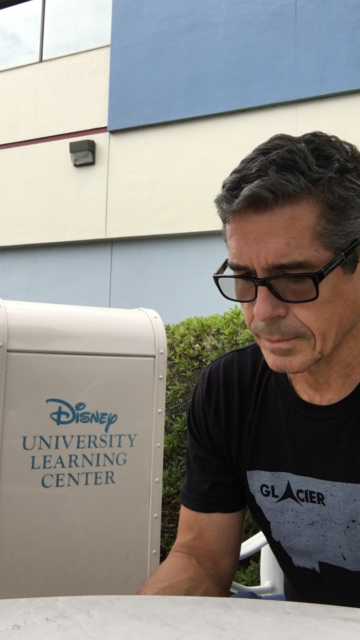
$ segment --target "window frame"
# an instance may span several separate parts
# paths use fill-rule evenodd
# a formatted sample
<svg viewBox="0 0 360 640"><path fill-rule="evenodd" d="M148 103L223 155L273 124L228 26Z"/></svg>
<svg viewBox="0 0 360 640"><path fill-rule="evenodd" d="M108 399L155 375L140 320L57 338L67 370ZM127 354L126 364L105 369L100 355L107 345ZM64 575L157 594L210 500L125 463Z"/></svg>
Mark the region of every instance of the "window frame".
<svg viewBox="0 0 360 640"><path fill-rule="evenodd" d="M31 1L29 0L0 0L0 10L13 6L27 2Z"/></svg>

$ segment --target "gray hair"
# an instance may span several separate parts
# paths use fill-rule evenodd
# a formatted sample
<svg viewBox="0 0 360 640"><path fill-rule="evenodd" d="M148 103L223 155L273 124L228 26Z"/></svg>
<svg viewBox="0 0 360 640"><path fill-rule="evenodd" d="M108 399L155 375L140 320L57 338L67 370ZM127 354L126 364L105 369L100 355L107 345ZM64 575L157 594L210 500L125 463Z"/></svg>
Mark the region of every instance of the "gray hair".
<svg viewBox="0 0 360 640"><path fill-rule="evenodd" d="M321 214L317 233L322 246L336 254L340 253L351 241L360 237L360 153L355 146L336 137L320 132L313 132L298 137L282 134L275 135L246 156L223 183L221 192L214 200L224 228L231 218L249 209L262 212L303 199L312 199L319 203ZM345 273L353 273L356 269L360 256L356 250L342 265Z"/></svg>

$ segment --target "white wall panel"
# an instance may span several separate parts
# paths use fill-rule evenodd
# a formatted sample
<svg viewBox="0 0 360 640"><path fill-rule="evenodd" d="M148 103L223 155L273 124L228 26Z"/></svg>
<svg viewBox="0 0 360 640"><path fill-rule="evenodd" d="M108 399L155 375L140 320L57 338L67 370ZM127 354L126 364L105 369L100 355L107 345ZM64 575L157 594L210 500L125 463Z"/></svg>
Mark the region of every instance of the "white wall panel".
<svg viewBox="0 0 360 640"><path fill-rule="evenodd" d="M107 126L109 73L109 47L106 47L6 71L0 73L0 94L2 98L0 102L0 144L9 143Z"/></svg>
<svg viewBox="0 0 360 640"><path fill-rule="evenodd" d="M317 129L338 135L360 146L360 126L358 115L360 104L360 93L294 104L290 104L190 121L121 132L111 135L110 144L109 187L107 230L108 237L126 237L217 230L220 226L212 200L220 189L222 181L247 153L274 134L281 132L297 135Z"/></svg>
<svg viewBox="0 0 360 640"><path fill-rule="evenodd" d="M109 133L104 133L90 136L96 143L96 165L76 168L72 165L69 150L70 138L56 141L0 150L0 166L1 186L0 203L1 246L38 243L57 242L98 238L103 238L105 234L107 175Z"/></svg>
<svg viewBox="0 0 360 640"><path fill-rule="evenodd" d="M329 134L334 134L341 138L353 143L360 149L360 122L358 117L360 106L360 92L326 99L313 100L295 105L296 113L296 131L295 135L301 135L309 131L319 130Z"/></svg>
<svg viewBox="0 0 360 640"><path fill-rule="evenodd" d="M297 135L316 129L335 134L360 146L360 124L357 116L360 106L360 93L300 103L116 133L90 136L97 142L97 161L95 166L77 169L72 166L69 155L69 139L0 150L0 215L1 229L0 246L23 244L109 238L125 238L212 231L218 230L220 226L213 202L223 180L245 155L257 145L276 133L283 132Z"/></svg>

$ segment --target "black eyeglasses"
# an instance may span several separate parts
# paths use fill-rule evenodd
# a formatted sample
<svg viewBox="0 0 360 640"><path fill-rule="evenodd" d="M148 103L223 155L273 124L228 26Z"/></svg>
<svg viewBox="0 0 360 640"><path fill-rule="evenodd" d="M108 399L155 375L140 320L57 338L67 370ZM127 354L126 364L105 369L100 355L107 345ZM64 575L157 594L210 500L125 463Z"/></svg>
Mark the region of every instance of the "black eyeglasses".
<svg viewBox="0 0 360 640"><path fill-rule="evenodd" d="M272 294L278 299L284 302L295 304L299 304L313 301L317 299L319 295L319 284L353 252L360 244L360 239L356 239L347 246L340 255L335 258L323 268L316 272L287 274L270 277L261 278L233 275L223 275L228 265L228 259L226 259L219 269L213 276L216 285L223 296L230 300L238 302L251 302L256 299L258 287L263 286L267 287Z"/></svg>

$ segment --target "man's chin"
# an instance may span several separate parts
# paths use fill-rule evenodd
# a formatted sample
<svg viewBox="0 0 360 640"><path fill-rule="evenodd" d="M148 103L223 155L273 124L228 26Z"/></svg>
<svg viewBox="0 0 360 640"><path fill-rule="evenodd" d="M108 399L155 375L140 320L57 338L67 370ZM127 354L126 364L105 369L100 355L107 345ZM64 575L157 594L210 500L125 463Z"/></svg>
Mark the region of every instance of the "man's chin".
<svg viewBox="0 0 360 640"><path fill-rule="evenodd" d="M303 354L286 353L284 350L281 354L262 347L263 346L259 345L269 368L278 373L287 373L291 374L302 373L308 370L312 364L307 361Z"/></svg>

